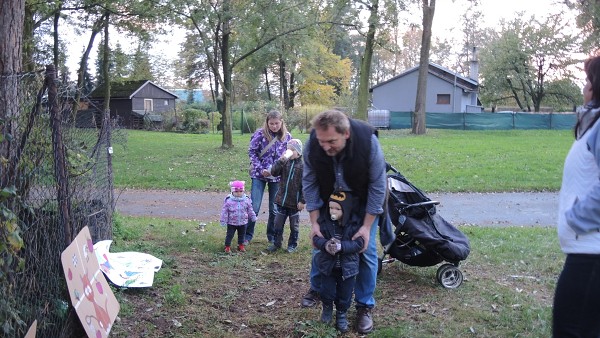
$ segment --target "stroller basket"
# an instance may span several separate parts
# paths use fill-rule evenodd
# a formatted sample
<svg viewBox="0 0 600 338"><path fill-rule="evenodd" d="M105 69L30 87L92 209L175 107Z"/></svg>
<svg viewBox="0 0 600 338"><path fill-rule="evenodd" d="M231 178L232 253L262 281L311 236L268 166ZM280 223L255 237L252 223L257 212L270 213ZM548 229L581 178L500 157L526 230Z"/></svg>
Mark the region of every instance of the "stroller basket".
<svg viewBox="0 0 600 338"><path fill-rule="evenodd" d="M470 251L468 238L454 226L445 220L437 213L436 206L440 203L430 199L395 169L389 166L393 173L388 174L388 184L390 192L388 202L388 213L395 228L396 240L385 247L383 254L380 260L381 264L388 263L398 260L408 265L421 267L432 266L447 261L438 270L437 279L445 288L456 288L463 282L462 272L458 268L459 262L467 258ZM387 254L392 259L383 260Z"/></svg>

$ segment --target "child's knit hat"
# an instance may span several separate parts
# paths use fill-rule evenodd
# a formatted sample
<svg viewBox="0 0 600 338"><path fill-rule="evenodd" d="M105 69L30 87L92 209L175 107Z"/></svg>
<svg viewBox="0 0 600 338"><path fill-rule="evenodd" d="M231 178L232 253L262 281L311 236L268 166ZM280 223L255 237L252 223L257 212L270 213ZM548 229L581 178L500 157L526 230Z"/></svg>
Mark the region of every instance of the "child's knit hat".
<svg viewBox="0 0 600 338"><path fill-rule="evenodd" d="M241 192L245 191L245 181L233 181L229 183L231 190L231 192L237 192L235 191Z"/></svg>
<svg viewBox="0 0 600 338"><path fill-rule="evenodd" d="M290 139L292 140L288 141L287 146L290 147L298 152L299 155L302 155L302 151L303 147L302 142L298 139Z"/></svg>
<svg viewBox="0 0 600 338"><path fill-rule="evenodd" d="M342 219L338 221L340 221L340 225L345 226L350 218L352 212L353 200L352 193L343 191L338 191L334 192L330 195L329 202L334 202L340 205L342 212Z"/></svg>

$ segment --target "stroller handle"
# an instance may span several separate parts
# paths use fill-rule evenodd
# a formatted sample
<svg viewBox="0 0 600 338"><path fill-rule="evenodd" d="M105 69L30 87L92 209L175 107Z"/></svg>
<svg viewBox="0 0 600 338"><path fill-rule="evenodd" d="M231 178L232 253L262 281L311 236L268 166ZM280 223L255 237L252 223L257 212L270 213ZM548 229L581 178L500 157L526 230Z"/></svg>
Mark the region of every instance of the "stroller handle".
<svg viewBox="0 0 600 338"><path fill-rule="evenodd" d="M397 174L399 173L397 169L392 166L391 164L386 161L385 166L386 172L392 171Z"/></svg>
<svg viewBox="0 0 600 338"><path fill-rule="evenodd" d="M439 201L435 201L431 200L433 201L427 201L411 204L405 206L404 209L409 209L415 207L419 207L433 205L437 205L441 203Z"/></svg>

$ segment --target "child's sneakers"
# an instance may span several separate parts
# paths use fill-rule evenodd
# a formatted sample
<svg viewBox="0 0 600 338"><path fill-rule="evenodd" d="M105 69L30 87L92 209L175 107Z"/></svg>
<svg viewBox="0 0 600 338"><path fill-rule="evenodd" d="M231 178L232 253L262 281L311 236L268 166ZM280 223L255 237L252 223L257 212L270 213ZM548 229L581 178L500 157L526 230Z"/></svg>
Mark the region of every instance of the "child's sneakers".
<svg viewBox="0 0 600 338"><path fill-rule="evenodd" d="M227 253L231 253L231 249L230 246L225 246L224 252Z"/></svg>
<svg viewBox="0 0 600 338"><path fill-rule="evenodd" d="M297 249L297 247L292 246L288 246L287 251L288 253L292 253L296 251Z"/></svg>
<svg viewBox="0 0 600 338"><path fill-rule="evenodd" d="M246 252L245 247L245 245L243 244L239 244L238 247L238 251L241 252Z"/></svg>

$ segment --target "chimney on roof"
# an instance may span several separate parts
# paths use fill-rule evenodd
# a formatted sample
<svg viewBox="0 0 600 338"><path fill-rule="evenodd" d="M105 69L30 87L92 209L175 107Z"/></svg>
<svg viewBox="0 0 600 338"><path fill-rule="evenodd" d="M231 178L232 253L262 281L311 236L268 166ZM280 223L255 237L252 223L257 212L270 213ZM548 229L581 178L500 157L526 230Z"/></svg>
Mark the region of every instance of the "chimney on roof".
<svg viewBox="0 0 600 338"><path fill-rule="evenodd" d="M473 47L472 50L472 56L470 62L469 77L479 83L478 77L479 77L478 53L477 48L478 47Z"/></svg>

